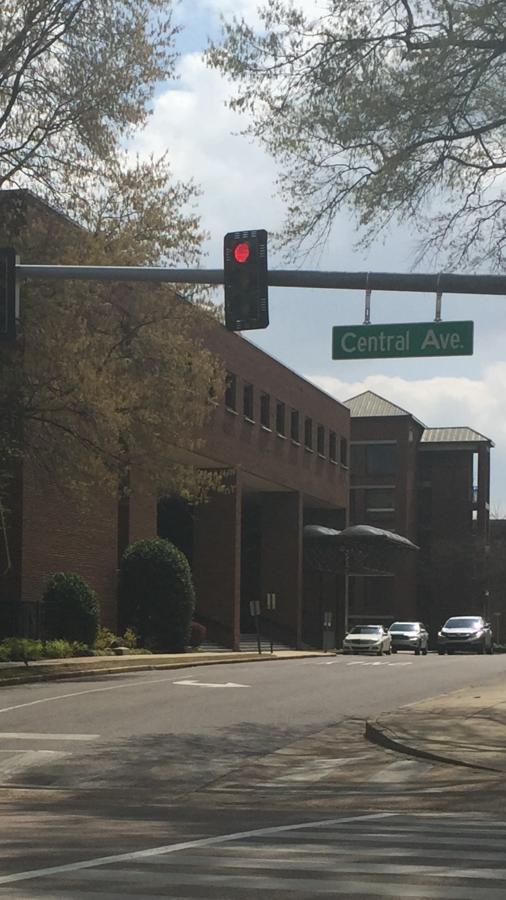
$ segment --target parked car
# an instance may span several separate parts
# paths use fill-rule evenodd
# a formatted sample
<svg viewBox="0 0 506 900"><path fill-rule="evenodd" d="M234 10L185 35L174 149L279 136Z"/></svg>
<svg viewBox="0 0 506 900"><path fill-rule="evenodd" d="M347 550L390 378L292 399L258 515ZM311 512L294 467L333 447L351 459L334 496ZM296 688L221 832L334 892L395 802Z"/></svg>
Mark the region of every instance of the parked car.
<svg viewBox="0 0 506 900"><path fill-rule="evenodd" d="M346 635L343 642L343 653L356 653L363 652L374 653L379 656L385 653L389 655L391 651L391 636L382 625L371 625L355 625Z"/></svg>
<svg viewBox="0 0 506 900"><path fill-rule="evenodd" d="M450 654L457 650L472 650L480 654L493 652L493 638L491 625L479 616L461 616L449 618L438 633L438 652L440 656L446 652Z"/></svg>
<svg viewBox="0 0 506 900"><path fill-rule="evenodd" d="M415 655L426 655L428 650L429 634L425 626L422 622L395 622L390 626L389 631L392 641L391 649L394 654L399 650L410 650L414 651Z"/></svg>

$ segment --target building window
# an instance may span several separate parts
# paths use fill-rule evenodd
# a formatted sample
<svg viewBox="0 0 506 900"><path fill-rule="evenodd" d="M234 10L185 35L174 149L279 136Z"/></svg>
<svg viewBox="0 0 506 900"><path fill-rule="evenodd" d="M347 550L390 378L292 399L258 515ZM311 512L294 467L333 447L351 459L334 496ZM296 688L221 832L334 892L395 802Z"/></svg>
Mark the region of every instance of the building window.
<svg viewBox="0 0 506 900"><path fill-rule="evenodd" d="M325 456L325 429L323 425L318 425L317 432L317 453L321 456Z"/></svg>
<svg viewBox="0 0 506 900"><path fill-rule="evenodd" d="M397 444L369 444L366 448L366 472L370 475L392 475L397 473Z"/></svg>
<svg viewBox="0 0 506 900"><path fill-rule="evenodd" d="M270 397L267 393L262 393L260 397L260 421L263 428L270 430Z"/></svg>
<svg viewBox="0 0 506 900"><path fill-rule="evenodd" d="M370 488L365 491L366 507L367 513L378 513L382 514L386 512L393 512L395 508L395 493L393 488Z"/></svg>
<svg viewBox="0 0 506 900"><path fill-rule="evenodd" d="M329 458L331 462L337 463L337 437L336 432L330 430L329 435Z"/></svg>
<svg viewBox="0 0 506 900"><path fill-rule="evenodd" d="M299 412L296 410L292 410L291 413L290 434L291 438L295 443L299 443L300 439L299 430Z"/></svg>
<svg viewBox="0 0 506 900"><path fill-rule="evenodd" d="M226 376L225 391L225 405L228 410L236 411L236 377L232 372L227 372Z"/></svg>
<svg viewBox="0 0 506 900"><path fill-rule="evenodd" d="M346 467L348 466L348 442L346 438L342 437L340 441L340 464Z"/></svg>
<svg viewBox="0 0 506 900"><path fill-rule="evenodd" d="M277 434L284 437L286 435L285 412L285 404L279 400L276 405L276 428Z"/></svg>
<svg viewBox="0 0 506 900"><path fill-rule="evenodd" d="M392 530L395 524L395 497L394 488L373 488L365 490L365 504L366 512L365 519L366 523L373 524L374 526L388 530Z"/></svg>
<svg viewBox="0 0 506 900"><path fill-rule="evenodd" d="M245 384L243 391L243 413L245 418L251 421L254 421L254 392L253 385L249 384Z"/></svg>

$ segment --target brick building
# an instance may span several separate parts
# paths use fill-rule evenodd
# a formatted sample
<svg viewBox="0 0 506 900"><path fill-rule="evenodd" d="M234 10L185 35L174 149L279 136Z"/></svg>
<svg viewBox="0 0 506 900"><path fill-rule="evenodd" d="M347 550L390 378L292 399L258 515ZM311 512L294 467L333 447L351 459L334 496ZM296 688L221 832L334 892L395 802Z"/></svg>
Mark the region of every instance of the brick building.
<svg viewBox="0 0 506 900"><path fill-rule="evenodd" d="M404 558L403 569L394 576L351 578L350 616L369 618L372 614L388 623L394 618L423 619L433 633L448 616L456 614L487 614L487 557L489 542L490 439L470 428L427 428L411 413L368 391L345 402L351 413L350 482L350 524L365 523L398 532L420 546L420 554Z"/></svg>
<svg viewBox="0 0 506 900"><path fill-rule="evenodd" d="M54 571L77 571L93 585L101 600L103 623L114 630L117 626L116 588L119 556L130 542L159 534L173 540L190 558L198 601L198 617L208 625L210 638L238 648L241 632L253 631L249 601L264 599L266 593L276 593L276 608L269 624L276 636L293 645L321 640L320 605L335 610L342 585L334 577L315 595L310 575L303 576L303 526L317 521L340 529L346 525L349 487L348 464L350 417L348 409L243 338L215 323L206 325L206 345L221 359L228 374L225 396L217 399L199 451L180 460L205 469L224 470L229 491L217 494L202 506L189 508L178 498L162 502L132 476L130 497L119 502L93 489L83 503L63 495L34 461L18 463L9 485L8 560L5 545L0 551L0 603L27 608L41 597L45 577ZM40 212L41 201L24 191L27 208L34 202ZM48 207L48 229L52 218L63 219Z"/></svg>
<svg viewBox="0 0 506 900"><path fill-rule="evenodd" d="M130 542L159 534L172 540L189 558L196 588L198 617L208 626L210 639L238 648L241 634L254 631L249 603L276 594L276 610L262 615L270 633L292 646L321 645L323 617L331 614L339 642L344 622L344 572L317 571L303 555L303 527L312 523L341 529L348 524L369 524L397 532L422 547L420 555L404 554L392 568L396 574L368 576L353 574L350 580L350 620L364 618L382 621L419 616L435 629L450 612L480 612L486 579L485 562L488 543L490 440L470 429L428 429L410 413L368 391L342 405L239 335L214 322L205 327L205 344L222 362L227 374L226 394L216 400L199 451L179 460L207 470L222 470L229 488L198 507L190 507L177 497L161 501L132 474L129 498L118 501L93 489L83 503L63 495L34 461L18 463L9 482L7 542L0 544L0 632L8 627L6 609L30 610L42 594L45 576L56 571L77 571L91 583L101 599L103 624L118 628L116 591L119 557ZM0 211L13 193L48 216L48 227L77 228L28 192L0 192ZM21 630L29 624L19 616Z"/></svg>

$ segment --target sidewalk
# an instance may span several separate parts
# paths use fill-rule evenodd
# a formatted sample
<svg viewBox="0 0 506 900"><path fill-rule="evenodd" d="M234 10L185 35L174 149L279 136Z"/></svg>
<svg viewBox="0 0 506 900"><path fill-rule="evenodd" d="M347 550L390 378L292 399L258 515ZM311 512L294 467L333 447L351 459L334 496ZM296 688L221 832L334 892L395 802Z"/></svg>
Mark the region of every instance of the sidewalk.
<svg viewBox="0 0 506 900"><path fill-rule="evenodd" d="M0 686L90 676L156 670L172 669L233 663L257 662L325 656L329 655L322 651L296 650L257 653L227 651L213 652L198 652L179 654L128 655L96 657L82 657L29 662L28 666L21 662L9 663L0 663Z"/></svg>
<svg viewBox="0 0 506 900"><path fill-rule="evenodd" d="M506 686L503 677L483 686L458 691L406 706L392 713L388 713L366 723L366 737L374 742L406 754L438 761L506 773Z"/></svg>

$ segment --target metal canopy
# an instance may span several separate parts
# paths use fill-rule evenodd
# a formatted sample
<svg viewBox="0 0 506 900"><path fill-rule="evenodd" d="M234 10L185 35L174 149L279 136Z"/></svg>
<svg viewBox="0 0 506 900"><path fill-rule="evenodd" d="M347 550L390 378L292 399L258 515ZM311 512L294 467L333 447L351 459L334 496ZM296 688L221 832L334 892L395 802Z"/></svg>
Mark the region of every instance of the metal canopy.
<svg viewBox="0 0 506 900"><path fill-rule="evenodd" d="M303 530L306 559L310 567L319 572L338 573L353 570L355 574L394 574L397 551L418 551L418 547L406 538L393 532L367 525L351 526L340 531L322 525L306 525Z"/></svg>
<svg viewBox="0 0 506 900"><path fill-rule="evenodd" d="M336 542L349 546L360 546L366 543L377 545L378 543L389 544L403 550L419 551L419 547L406 538L394 532L367 525L355 525L347 528L342 531L337 533Z"/></svg>

